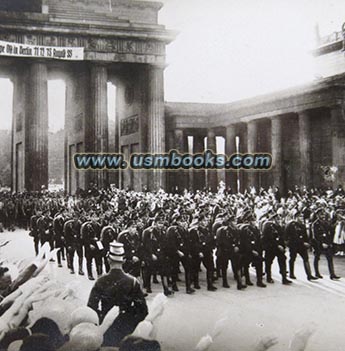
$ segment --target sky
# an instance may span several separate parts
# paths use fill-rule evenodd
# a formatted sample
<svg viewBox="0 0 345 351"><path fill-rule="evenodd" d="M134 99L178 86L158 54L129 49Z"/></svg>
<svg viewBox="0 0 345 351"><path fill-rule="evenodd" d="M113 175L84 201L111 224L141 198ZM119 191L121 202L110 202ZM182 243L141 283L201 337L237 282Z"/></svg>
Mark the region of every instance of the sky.
<svg viewBox="0 0 345 351"><path fill-rule="evenodd" d="M187 0L163 0L164 6L160 12L159 21L169 29L179 31L176 40L167 47L167 67L165 71L165 101L202 102L229 102L256 95L278 90L311 81L316 76L310 51L315 45L315 27L317 23L322 36L341 30L341 26L345 19L345 0ZM49 120L50 130L55 131L63 127L64 104L60 102L64 99L64 85L62 81L49 81L49 99L50 113ZM0 94L1 118L0 129L11 128L11 107L12 102L11 83L0 78ZM113 104L109 110L113 111Z"/></svg>

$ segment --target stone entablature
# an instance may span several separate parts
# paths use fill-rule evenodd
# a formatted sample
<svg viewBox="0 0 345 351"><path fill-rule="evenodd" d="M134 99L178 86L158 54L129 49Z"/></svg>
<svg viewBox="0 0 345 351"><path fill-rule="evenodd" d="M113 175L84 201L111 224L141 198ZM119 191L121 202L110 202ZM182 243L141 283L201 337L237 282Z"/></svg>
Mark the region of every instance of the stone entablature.
<svg viewBox="0 0 345 351"><path fill-rule="evenodd" d="M161 8L162 4L158 2L145 2L129 0L77 0L46 0L44 2L47 7L47 12L53 16L61 19L66 18L70 18L74 20L81 18L101 21L105 19L120 20L125 20L134 23L138 23L157 24L158 20L158 12Z"/></svg>
<svg viewBox="0 0 345 351"><path fill-rule="evenodd" d="M165 106L167 127L170 129L179 128L183 129L204 128L226 126L232 123L243 123L258 119L269 118L274 116L300 112L305 110L338 105L343 105L345 102L345 96L344 92L345 78L343 74L335 77L320 80L315 83L281 91L276 93L264 95L227 104L208 104L178 103L168 102Z"/></svg>
<svg viewBox="0 0 345 351"><path fill-rule="evenodd" d="M73 18L69 22L58 23L57 20L48 14L28 13L19 13L0 11L0 40L22 44L58 47L83 47L85 54L84 59L91 61L116 62L146 63L164 65L165 61L165 45L173 40L175 33L167 30L162 26L150 23L133 24L127 21L114 19L109 22L90 23L86 20L77 24Z"/></svg>

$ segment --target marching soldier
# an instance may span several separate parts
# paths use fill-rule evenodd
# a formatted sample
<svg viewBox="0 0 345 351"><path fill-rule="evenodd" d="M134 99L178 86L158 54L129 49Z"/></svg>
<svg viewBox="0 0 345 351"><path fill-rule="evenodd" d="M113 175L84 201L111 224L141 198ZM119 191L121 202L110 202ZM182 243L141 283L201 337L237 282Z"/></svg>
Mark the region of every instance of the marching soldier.
<svg viewBox="0 0 345 351"><path fill-rule="evenodd" d="M206 268L207 286L207 290L212 291L218 290L213 284L213 250L215 247L215 242L214 237L208 227L209 223L206 217L201 217L199 218L195 218L191 224L189 230L190 239L193 244L191 249L192 263L192 280L195 288L200 290L199 279L199 273L200 267L201 261Z"/></svg>
<svg viewBox="0 0 345 351"><path fill-rule="evenodd" d="M54 248L54 238L53 223L53 219L50 215L50 211L48 210L47 209L37 221L37 228L41 245L42 245L47 242L49 242L49 244L52 251Z"/></svg>
<svg viewBox="0 0 345 351"><path fill-rule="evenodd" d="M257 286L264 288L267 286L262 282L263 270L263 265L262 246L260 237L260 233L257 227L253 224L254 219L252 213L245 213L242 218L242 223L237 226L240 232L240 250L242 254L242 265L244 272L246 283L249 286L253 285L250 279L249 272L249 265L251 264L256 268Z"/></svg>
<svg viewBox="0 0 345 351"><path fill-rule="evenodd" d="M188 232L186 223L182 221L182 217L176 215L171 226L167 230L168 254L172 263L172 268L173 270L171 275L172 281L172 288L174 291L178 291L177 283L178 275L179 264L181 260L184 269L185 274L186 292L190 294L196 291L191 288L191 258L189 250L190 245Z"/></svg>
<svg viewBox="0 0 345 351"><path fill-rule="evenodd" d="M230 288L227 278L227 271L229 260L231 261L233 271L235 279L237 282L237 289L240 290L246 288L242 283L241 278L240 261L241 259L239 251L239 242L236 228L230 221L230 219L226 219L223 223L223 225L218 228L216 233L217 249L217 257L221 269L221 273L223 281L223 287Z"/></svg>
<svg viewBox="0 0 345 351"><path fill-rule="evenodd" d="M64 217L63 211L60 211L62 212L56 214L53 220L53 226L55 242L55 247L60 249L57 253L57 255L58 267L62 267L61 258L63 254L64 246L64 242L63 231L65 218Z"/></svg>
<svg viewBox="0 0 345 351"><path fill-rule="evenodd" d="M293 283L287 279L286 264L285 248L284 231L282 227L278 224L271 217L271 219L263 223L262 232L262 240L263 248L265 252L265 263L266 281L269 283L274 283L271 272L271 267L274 259L277 257L278 262L281 276L282 276L282 283L285 285Z"/></svg>
<svg viewBox="0 0 345 351"><path fill-rule="evenodd" d="M95 260L96 268L99 277L103 271L101 267L102 261L98 259L101 257L100 250L98 243L99 239L95 228L92 221L87 221L81 225L81 238L84 245L86 262L88 277L89 280L94 280L92 269L92 261Z"/></svg>
<svg viewBox="0 0 345 351"><path fill-rule="evenodd" d="M287 240L290 252L289 271L289 277L292 279L296 279L294 272L294 264L298 253L302 257L306 274L308 280L316 280L317 278L312 275L310 266L309 261L308 250L310 246L309 240L303 220L300 213L296 210L294 210L293 214L293 219L286 225L285 232L285 236Z"/></svg>
<svg viewBox="0 0 345 351"><path fill-rule="evenodd" d="M313 242L314 256L314 265L315 273L316 277L321 279L323 278L319 271L319 262L321 254L325 255L327 260L330 277L331 280L341 279L335 273L333 261L333 236L332 232L331 227L326 220L324 211L322 209L318 209L314 214L318 217L312 224Z"/></svg>
<svg viewBox="0 0 345 351"><path fill-rule="evenodd" d="M30 230L29 234L32 238L33 237L35 254L37 257L39 250L39 244L40 240L38 228L37 223L38 219L41 217L41 213L38 211L36 215L31 216L30 221Z"/></svg>
<svg viewBox="0 0 345 351"><path fill-rule="evenodd" d="M83 245L81 237L81 220L79 219L79 215L76 211L74 214L74 219L71 219L65 222L63 231L65 240L66 251L67 259L67 264L71 274L75 274L74 267L74 255L76 252L78 257L79 271L79 275L84 275L83 268Z"/></svg>
<svg viewBox="0 0 345 351"><path fill-rule="evenodd" d="M142 232L142 267L143 285L147 293L152 293L151 284L152 277L154 278L158 270L158 256L160 252L160 244L159 242L161 234L161 229L154 223L152 218L152 223L149 227L145 228ZM170 294L167 284L166 286L166 291ZM164 289L164 285L162 281L163 287Z"/></svg>

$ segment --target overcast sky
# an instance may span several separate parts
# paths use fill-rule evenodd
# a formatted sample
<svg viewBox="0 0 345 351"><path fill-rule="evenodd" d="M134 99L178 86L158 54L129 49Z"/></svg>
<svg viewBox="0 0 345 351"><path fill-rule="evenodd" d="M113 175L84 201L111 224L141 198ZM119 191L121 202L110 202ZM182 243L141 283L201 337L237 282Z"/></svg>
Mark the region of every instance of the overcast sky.
<svg viewBox="0 0 345 351"><path fill-rule="evenodd" d="M318 22L321 35L340 30L345 18L345 0L163 0L165 5L160 13L160 23L165 24L167 28L179 31L177 38L167 49L167 60L168 66L165 73L165 100L170 101L215 102L227 102L292 86L312 80L315 75L312 58L309 53L315 44L315 27ZM63 127L64 106L62 102L64 95L61 82L50 82L49 91L50 113L50 130L56 130ZM11 110L11 86L2 79L0 83L1 129L10 128Z"/></svg>

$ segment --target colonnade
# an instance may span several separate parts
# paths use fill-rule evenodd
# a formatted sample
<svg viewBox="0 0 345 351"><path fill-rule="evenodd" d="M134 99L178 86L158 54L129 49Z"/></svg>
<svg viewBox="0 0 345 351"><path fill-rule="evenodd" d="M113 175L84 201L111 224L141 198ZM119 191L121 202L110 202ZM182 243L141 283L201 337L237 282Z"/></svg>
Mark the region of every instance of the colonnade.
<svg viewBox="0 0 345 351"><path fill-rule="evenodd" d="M189 128L185 130L176 128L172 131L168 131L169 135L175 134L175 139L170 141L169 145L181 152L191 152L186 146L186 140L188 136L193 136L193 153L198 153L210 149L216 152L216 136L222 136L225 140L225 152L227 156L237 153L270 153L272 157L272 168L267 171L225 171L225 178L226 188L234 192L243 191L253 186L257 189L261 187L278 187L283 194L295 185L305 187L320 186L320 180L315 173L320 173L319 165L326 163L329 167L336 166L334 184L341 184L345 174L345 124L344 111L342 105L335 105L315 109L305 110L298 112L285 113L280 115L254 119L249 118L244 122L238 122L219 127L207 129ZM175 178L170 179L170 189L180 190L185 187L193 190L202 189L216 191L219 180L216 171L194 171L187 174L182 180ZM321 134L324 140L320 147L323 154L329 151L325 156L318 154L318 148L314 150L313 145L321 142L316 137ZM316 131L320 127L312 124L320 116L324 118L323 131ZM208 142L203 143L206 137ZM328 150L322 151L323 147Z"/></svg>

